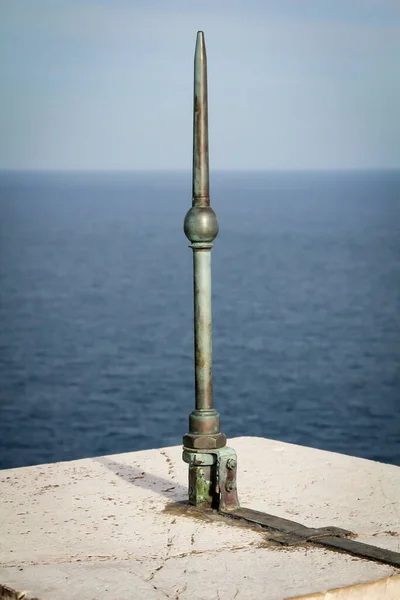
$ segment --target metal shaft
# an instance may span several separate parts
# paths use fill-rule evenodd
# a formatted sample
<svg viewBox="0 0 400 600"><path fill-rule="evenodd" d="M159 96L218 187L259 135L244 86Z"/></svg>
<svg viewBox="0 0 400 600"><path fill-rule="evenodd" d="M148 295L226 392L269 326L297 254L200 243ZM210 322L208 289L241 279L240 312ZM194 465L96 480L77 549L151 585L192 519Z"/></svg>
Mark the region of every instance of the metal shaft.
<svg viewBox="0 0 400 600"><path fill-rule="evenodd" d="M212 321L211 298L211 250L214 240L218 233L218 223L216 215L210 206L209 189L208 121L207 74L207 59L203 32L198 32L197 36L194 63L194 101L193 124L193 188L192 207L185 216L184 230L193 250L194 308L195 382L196 407L189 417L189 433L184 436L183 442L185 447L191 449L209 449L223 447L226 443L226 436L219 431L219 415L213 406L212 363Z"/></svg>
<svg viewBox="0 0 400 600"><path fill-rule="evenodd" d="M195 397L197 410L209 410L213 408L212 356L212 319L211 296L211 254L210 250L206 250L194 249L193 256L194 284L194 316L195 360Z"/></svg>

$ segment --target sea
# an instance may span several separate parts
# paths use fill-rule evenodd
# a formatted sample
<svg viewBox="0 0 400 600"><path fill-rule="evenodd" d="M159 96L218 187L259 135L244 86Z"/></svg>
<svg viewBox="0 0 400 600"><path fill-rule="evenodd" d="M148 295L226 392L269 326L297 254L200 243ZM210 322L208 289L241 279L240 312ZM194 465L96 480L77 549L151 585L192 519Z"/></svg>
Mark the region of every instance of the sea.
<svg viewBox="0 0 400 600"><path fill-rule="evenodd" d="M194 406L192 252L183 233L183 219L191 204L191 173L184 172L0 172L0 468L9 468L180 444ZM214 403L221 416L221 430L229 436L260 436L400 465L400 171L285 172L211 172L211 204L219 218L220 230L212 251Z"/></svg>

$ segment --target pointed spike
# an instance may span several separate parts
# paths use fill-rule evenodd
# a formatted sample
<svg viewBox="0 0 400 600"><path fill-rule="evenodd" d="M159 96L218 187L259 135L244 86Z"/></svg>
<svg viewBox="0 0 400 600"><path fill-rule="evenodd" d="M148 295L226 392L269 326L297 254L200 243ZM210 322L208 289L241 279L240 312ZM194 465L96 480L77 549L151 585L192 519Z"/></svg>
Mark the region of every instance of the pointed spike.
<svg viewBox="0 0 400 600"><path fill-rule="evenodd" d="M204 33L200 30L197 34L194 62L194 99L193 122L193 206L210 206L209 193L209 166L208 143L208 108L207 85L207 60Z"/></svg>

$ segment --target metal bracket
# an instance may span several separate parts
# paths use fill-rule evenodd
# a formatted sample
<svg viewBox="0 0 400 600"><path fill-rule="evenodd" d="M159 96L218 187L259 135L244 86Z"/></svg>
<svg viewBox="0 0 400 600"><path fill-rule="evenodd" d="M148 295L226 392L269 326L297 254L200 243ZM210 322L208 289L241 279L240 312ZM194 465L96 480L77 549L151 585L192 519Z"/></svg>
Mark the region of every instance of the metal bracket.
<svg viewBox="0 0 400 600"><path fill-rule="evenodd" d="M216 452L217 460L217 467L216 471L217 475L217 482L216 491L220 494L218 510L221 512L234 510L240 508L240 506L237 491L237 456L235 450L226 447Z"/></svg>
<svg viewBox="0 0 400 600"><path fill-rule="evenodd" d="M237 494L237 456L235 450L225 447L220 449L204 450L200 452L191 450L184 448L182 457L184 462L189 463L189 503L196 506L207 505L220 511L230 511L239 508L240 506Z"/></svg>

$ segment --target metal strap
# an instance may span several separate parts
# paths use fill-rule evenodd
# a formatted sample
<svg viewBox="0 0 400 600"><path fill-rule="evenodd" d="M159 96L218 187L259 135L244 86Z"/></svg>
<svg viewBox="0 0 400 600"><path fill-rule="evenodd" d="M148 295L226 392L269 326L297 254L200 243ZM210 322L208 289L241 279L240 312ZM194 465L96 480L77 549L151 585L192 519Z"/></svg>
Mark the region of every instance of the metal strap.
<svg viewBox="0 0 400 600"><path fill-rule="evenodd" d="M341 550L353 555L374 560L400 568L400 553L359 542L347 536L355 535L349 531L335 527L309 528L297 522L247 508L239 508L232 511L220 510L220 514L233 518L243 520L260 526L273 532L269 539L284 545L295 545L307 542Z"/></svg>

